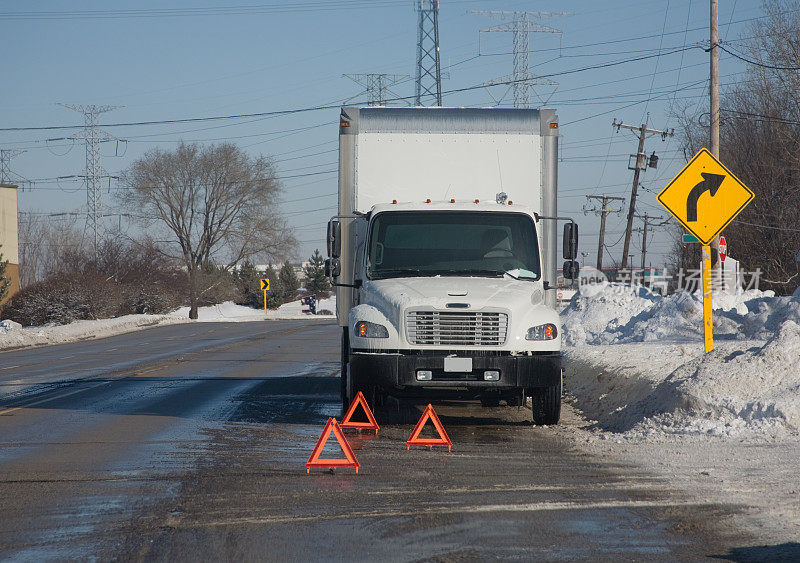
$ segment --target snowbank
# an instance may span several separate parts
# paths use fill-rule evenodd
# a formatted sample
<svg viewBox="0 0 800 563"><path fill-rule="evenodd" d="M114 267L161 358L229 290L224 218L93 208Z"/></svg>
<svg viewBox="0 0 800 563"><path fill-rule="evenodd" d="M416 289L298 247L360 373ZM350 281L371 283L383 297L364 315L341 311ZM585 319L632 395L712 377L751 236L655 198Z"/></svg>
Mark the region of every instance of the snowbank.
<svg viewBox="0 0 800 563"><path fill-rule="evenodd" d="M198 322L246 322L266 320L303 319L326 319L334 318L334 315L313 315L301 312L308 306L302 306L299 300L283 304L276 310L267 310L266 316L263 309L255 309L228 301L218 305L202 307L198 310ZM335 312L335 297L318 301L316 311L329 310ZM169 317L188 318L189 307L183 307L169 314Z"/></svg>
<svg viewBox="0 0 800 563"><path fill-rule="evenodd" d="M130 315L109 319L76 321L67 325L55 325L36 327L23 327L17 323L8 320L0 322L0 350L4 349L65 343L111 336L160 325L193 322L188 319L188 307L183 307L171 313L163 315ZM332 319L334 315L313 315L301 313L303 308L298 301L285 304L275 310L269 310L266 316L264 311L227 302L217 305L198 308L198 322L244 322L291 319ZM317 311L326 310L335 311L335 297L318 301Z"/></svg>
<svg viewBox="0 0 800 563"><path fill-rule="evenodd" d="M634 342L667 342L676 343L695 342L702 338L702 299L697 295L682 291L663 297L642 287L635 287L605 283L583 286L562 312L563 335L568 345L591 344L614 344ZM800 322L800 299L791 297L775 297L772 291L749 290L736 295L715 292L713 296L715 338L722 340L741 339L769 339L786 319L791 319Z"/></svg>
<svg viewBox="0 0 800 563"><path fill-rule="evenodd" d="M183 322L183 320L165 315L143 315L130 315L109 319L76 321L67 325L49 325L37 327L23 327L16 323L5 329L0 329L0 350L4 349L65 343L83 340L106 337L160 325Z"/></svg>
<svg viewBox="0 0 800 563"><path fill-rule="evenodd" d="M629 437L648 437L659 434L702 434L736 436L755 432L763 436L796 435L800 429L800 298L776 297L770 292L749 291L739 295L715 295L715 351L704 355L702 344L702 302L695 296L683 291L663 298L642 288L626 289L609 283L581 289L562 313L565 339L570 346L567 350L568 372L567 386L578 407L603 430L622 433Z"/></svg>

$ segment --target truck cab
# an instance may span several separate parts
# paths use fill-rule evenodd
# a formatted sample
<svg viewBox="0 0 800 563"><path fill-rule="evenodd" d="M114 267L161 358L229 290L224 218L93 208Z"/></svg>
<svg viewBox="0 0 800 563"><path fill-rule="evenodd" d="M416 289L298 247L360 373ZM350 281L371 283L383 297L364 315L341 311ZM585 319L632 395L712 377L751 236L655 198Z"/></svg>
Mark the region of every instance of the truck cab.
<svg viewBox="0 0 800 563"><path fill-rule="evenodd" d="M420 108L362 108L358 111L343 109L340 127L340 212L328 225L329 272L337 289L337 313L342 330L342 400L345 407L360 390L373 406L389 395L412 398L445 398L480 400L484 406L521 405L530 397L534 422L555 425L560 414L563 373L559 316L555 309L555 191L551 183L543 187L542 168L555 167L555 159L542 167L542 153L554 157L554 143L543 151L539 110L510 110L521 113L499 115L490 110ZM526 182L529 189L516 204L496 181L478 185L468 175L485 176L488 161L491 175ZM421 150L432 141L441 141L445 162L424 157ZM513 160L528 151L538 160L533 163ZM498 170L496 161L507 159L506 168ZM451 131L452 119L459 123L460 132ZM391 193L399 180L407 188ZM380 174L378 160L384 160L385 177ZM498 117L502 117L503 131L496 130ZM435 193L445 191L448 197L435 199ZM431 197L423 197L424 188L430 187ZM511 123L522 131L507 131ZM356 134L361 139L341 139Z"/></svg>

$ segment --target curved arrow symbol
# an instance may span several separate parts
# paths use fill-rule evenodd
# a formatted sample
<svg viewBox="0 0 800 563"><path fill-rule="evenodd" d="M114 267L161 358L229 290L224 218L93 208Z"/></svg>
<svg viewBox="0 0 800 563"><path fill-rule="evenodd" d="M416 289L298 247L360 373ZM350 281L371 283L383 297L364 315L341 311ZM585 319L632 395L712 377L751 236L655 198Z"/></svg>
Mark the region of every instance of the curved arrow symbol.
<svg viewBox="0 0 800 563"><path fill-rule="evenodd" d="M687 222L697 222L697 205L699 198L705 191L709 191L712 197L715 195L725 177L727 176L709 173L700 173L704 180L698 183L690 192L687 199Z"/></svg>

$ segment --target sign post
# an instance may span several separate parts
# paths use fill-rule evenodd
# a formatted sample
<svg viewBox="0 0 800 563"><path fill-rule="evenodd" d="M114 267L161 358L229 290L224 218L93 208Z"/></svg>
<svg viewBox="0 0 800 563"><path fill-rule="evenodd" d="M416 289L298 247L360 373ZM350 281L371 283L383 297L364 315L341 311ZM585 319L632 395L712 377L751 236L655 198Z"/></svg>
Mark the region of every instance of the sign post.
<svg viewBox="0 0 800 563"><path fill-rule="evenodd" d="M754 193L748 188L729 170L707 150L703 147L686 165L681 171L657 196L658 201L703 245L702 268L703 279L702 284L704 319L704 339L706 352L713 350L713 327L711 293L711 255L710 242L754 199Z"/></svg>
<svg viewBox="0 0 800 563"><path fill-rule="evenodd" d="M712 303L711 264L711 249L710 245L703 245L702 250L702 285L703 301L704 335L704 351L707 353L713 350L713 326Z"/></svg>
<svg viewBox="0 0 800 563"><path fill-rule="evenodd" d="M261 289L264 293L264 307L265 315L267 315L267 292L270 288L270 281L268 278L260 279L260 285Z"/></svg>
<svg viewBox="0 0 800 563"><path fill-rule="evenodd" d="M725 237L721 236L719 240L718 250L720 262L721 270L721 288L724 292L725 288L725 261L727 254L727 243Z"/></svg>

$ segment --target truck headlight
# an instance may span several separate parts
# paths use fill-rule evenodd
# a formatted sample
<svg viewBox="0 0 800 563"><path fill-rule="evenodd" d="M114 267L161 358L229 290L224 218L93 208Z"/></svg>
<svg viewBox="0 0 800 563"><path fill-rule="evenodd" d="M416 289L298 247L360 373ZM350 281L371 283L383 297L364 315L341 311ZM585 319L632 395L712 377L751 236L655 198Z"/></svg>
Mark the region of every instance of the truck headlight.
<svg viewBox="0 0 800 563"><path fill-rule="evenodd" d="M553 324L548 323L529 328L526 335L526 340L533 340L537 341L552 340L556 338L558 334L557 327Z"/></svg>
<svg viewBox="0 0 800 563"><path fill-rule="evenodd" d="M366 321L361 321L355 324L354 329L356 336L364 338L388 338L389 334L387 328L384 326L379 324Z"/></svg>

